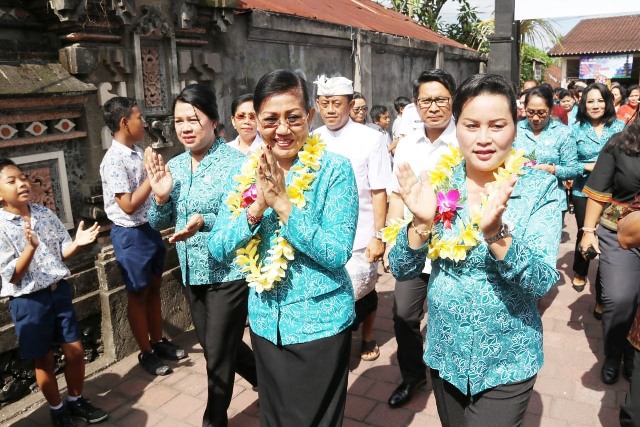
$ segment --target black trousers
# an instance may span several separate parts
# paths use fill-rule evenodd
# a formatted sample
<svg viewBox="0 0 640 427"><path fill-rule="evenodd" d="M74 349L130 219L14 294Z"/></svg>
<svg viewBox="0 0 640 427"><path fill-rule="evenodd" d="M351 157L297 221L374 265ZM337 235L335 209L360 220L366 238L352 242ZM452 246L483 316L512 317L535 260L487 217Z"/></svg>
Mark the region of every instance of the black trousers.
<svg viewBox="0 0 640 427"><path fill-rule="evenodd" d="M420 323L424 315L424 307L427 294L429 275L423 273L417 278L405 281L396 281L394 296L393 316L395 336L397 343L397 358L402 377L403 383L415 383L426 379L426 366L423 361L423 352L424 338L420 329Z"/></svg>
<svg viewBox="0 0 640 427"><path fill-rule="evenodd" d="M207 404L203 417L203 427L226 427L228 422L227 412L232 396L234 377L236 371L253 385L257 384L256 366L253 352L242 340L246 321L249 290L245 279L217 284L187 286L187 295L197 338L203 350L206 362L208 390Z"/></svg>
<svg viewBox="0 0 640 427"><path fill-rule="evenodd" d="M626 338L633 321L637 305L637 298L640 292L640 253L638 249L625 250L620 248L617 238L617 233L600 226L597 231L599 245L601 252L599 270L602 286L602 303L603 311L602 316L604 351L605 357L621 359L626 350L630 352L630 345Z"/></svg>
<svg viewBox="0 0 640 427"><path fill-rule="evenodd" d="M640 351L634 348L634 368L629 389L624 402L621 407L619 419L621 427L640 427Z"/></svg>
<svg viewBox="0 0 640 427"><path fill-rule="evenodd" d="M518 427L522 424L537 376L535 375L525 381L497 386L473 396L461 393L456 387L440 377L437 370L430 369L438 413L443 427Z"/></svg>
<svg viewBox="0 0 640 427"><path fill-rule="evenodd" d="M257 364L258 379L260 386L259 394L260 410L260 426L265 427L337 427L342 426L346 401L351 338L351 328L334 336L300 344L286 345L276 345L252 332L251 336Z"/></svg>

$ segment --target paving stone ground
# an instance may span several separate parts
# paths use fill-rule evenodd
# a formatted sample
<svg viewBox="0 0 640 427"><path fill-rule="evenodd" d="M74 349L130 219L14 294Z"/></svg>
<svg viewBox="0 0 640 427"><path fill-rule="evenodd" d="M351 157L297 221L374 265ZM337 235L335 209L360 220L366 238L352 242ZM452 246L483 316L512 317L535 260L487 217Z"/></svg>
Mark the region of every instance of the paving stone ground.
<svg viewBox="0 0 640 427"><path fill-rule="evenodd" d="M606 386L599 380L599 373L603 359L601 324L592 315L594 300L592 285L579 294L570 287L572 258L576 231L574 216L567 215L558 263L562 279L539 303L543 315L545 364L538 377L524 423L524 427L573 427L618 426L619 405L624 399L629 384L622 378L616 385ZM85 394L96 404L109 412L110 418L99 426L200 426L206 399L205 361L194 334L191 330L174 340L189 351L191 357L178 363L171 363L175 373L165 377L152 378L140 368L134 354L93 374L87 379ZM360 332L353 335L346 413L344 427L378 426L383 427L418 426L440 426L433 394L429 384L420 389L404 408L390 409L386 403L390 394L401 380L396 358L396 344L393 333L392 310L395 280L388 274L382 273L378 284L379 302L376 324L376 334L381 352L380 358L373 362L360 361L358 355ZM259 425L258 394L241 378L237 376L229 414L231 427L250 427ZM32 408L3 424L21 427L49 426L48 406L37 395ZM0 411L0 420L8 417L7 411L17 409L15 404ZM594 279L596 263L592 263L590 274L591 283ZM249 343L247 331L245 338Z"/></svg>

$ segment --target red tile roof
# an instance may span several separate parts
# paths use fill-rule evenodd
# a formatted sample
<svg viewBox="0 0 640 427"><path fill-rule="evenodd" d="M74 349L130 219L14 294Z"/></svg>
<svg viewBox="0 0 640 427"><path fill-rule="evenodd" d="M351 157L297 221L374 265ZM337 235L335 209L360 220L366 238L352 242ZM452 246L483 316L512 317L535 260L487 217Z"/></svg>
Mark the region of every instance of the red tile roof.
<svg viewBox="0 0 640 427"><path fill-rule="evenodd" d="M588 54L635 53L640 51L640 14L614 17L586 19L582 20L563 38L562 42L555 45L549 52L549 56L574 56Z"/></svg>
<svg viewBox="0 0 640 427"><path fill-rule="evenodd" d="M441 35L417 23L406 16L387 8L371 0L292 0L284 1L262 0L237 0L237 9L247 9L267 11L297 16L341 25L350 26L367 30L447 45L464 49L472 50L464 45Z"/></svg>

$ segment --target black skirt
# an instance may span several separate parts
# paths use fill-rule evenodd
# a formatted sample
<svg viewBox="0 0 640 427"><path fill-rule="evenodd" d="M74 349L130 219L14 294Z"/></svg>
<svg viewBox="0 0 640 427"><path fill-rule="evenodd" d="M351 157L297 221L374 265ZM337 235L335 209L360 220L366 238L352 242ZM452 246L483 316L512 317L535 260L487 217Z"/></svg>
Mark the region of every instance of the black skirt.
<svg viewBox="0 0 640 427"><path fill-rule="evenodd" d="M334 427L342 425L346 401L351 338L351 330L347 329L337 335L301 344L277 345L251 332L251 339L256 361L259 388L260 422L261 427Z"/></svg>

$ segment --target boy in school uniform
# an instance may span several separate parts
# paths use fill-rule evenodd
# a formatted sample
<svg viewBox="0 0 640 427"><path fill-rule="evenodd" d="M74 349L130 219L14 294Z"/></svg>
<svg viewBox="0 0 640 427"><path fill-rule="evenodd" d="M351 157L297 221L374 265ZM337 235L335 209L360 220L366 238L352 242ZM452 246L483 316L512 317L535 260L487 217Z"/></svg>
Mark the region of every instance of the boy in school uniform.
<svg viewBox="0 0 640 427"><path fill-rule="evenodd" d="M162 337L162 324L160 288L166 250L160 234L147 223L151 189L143 164L143 150L134 143L143 140L145 123L140 109L134 100L124 97L114 97L105 103L103 109L105 123L113 133L113 140L100 165L105 209L107 216L113 223L111 235L116 260L122 273L128 296L127 314L130 327L140 350L138 357L141 366L152 375L167 375L172 371L161 359L178 360L186 357L186 352Z"/></svg>
<svg viewBox="0 0 640 427"><path fill-rule="evenodd" d="M73 255L79 247L93 242L98 234L98 223L85 230L83 221L79 224L75 240L72 240L65 227L53 212L44 206L30 203L31 186L21 169L11 159L0 159L0 274L2 283L0 297L9 297L10 312L18 339L20 355L23 359L34 360L36 382L50 406L50 414L54 426L70 427L74 426L72 417L80 418L89 423L95 423L105 420L108 416L104 411L93 406L82 395L85 371L81 331L72 303L72 294L69 283L63 279L71 273L62 261ZM52 347L56 343L60 345L65 357L64 374L68 389L68 397L65 404L61 399L55 372L55 365Z"/></svg>

